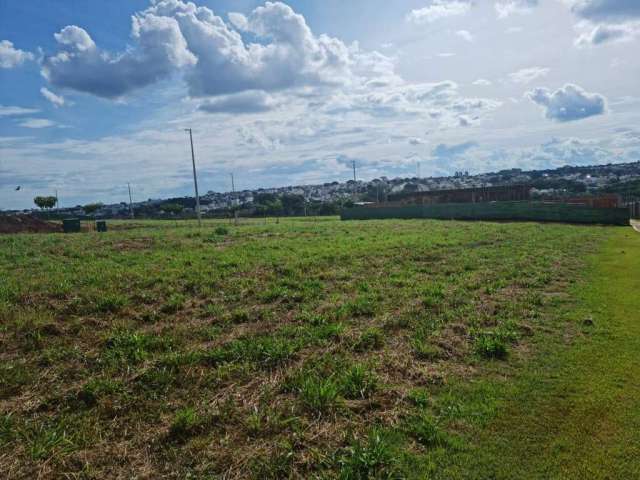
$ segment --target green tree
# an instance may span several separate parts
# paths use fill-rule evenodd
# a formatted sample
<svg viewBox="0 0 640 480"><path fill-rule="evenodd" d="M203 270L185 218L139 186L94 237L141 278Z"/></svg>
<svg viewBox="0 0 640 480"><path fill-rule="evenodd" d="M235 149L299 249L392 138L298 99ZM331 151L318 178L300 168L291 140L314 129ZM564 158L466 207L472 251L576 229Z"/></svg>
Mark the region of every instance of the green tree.
<svg viewBox="0 0 640 480"><path fill-rule="evenodd" d="M283 209L285 215L300 215L304 214L305 204L305 200L303 196L299 195L283 195L281 198L282 209Z"/></svg>
<svg viewBox="0 0 640 480"><path fill-rule="evenodd" d="M174 214L174 215L179 214L183 211L184 207L182 204L178 203L166 203L161 206L161 210L162 210L167 213Z"/></svg>
<svg viewBox="0 0 640 480"><path fill-rule="evenodd" d="M82 208L85 213L85 214L90 215L94 213L100 209L103 205L102 203L92 203L84 206Z"/></svg>
<svg viewBox="0 0 640 480"><path fill-rule="evenodd" d="M41 209L50 209L54 207L57 203L57 198L54 196L38 196L34 198L34 203Z"/></svg>

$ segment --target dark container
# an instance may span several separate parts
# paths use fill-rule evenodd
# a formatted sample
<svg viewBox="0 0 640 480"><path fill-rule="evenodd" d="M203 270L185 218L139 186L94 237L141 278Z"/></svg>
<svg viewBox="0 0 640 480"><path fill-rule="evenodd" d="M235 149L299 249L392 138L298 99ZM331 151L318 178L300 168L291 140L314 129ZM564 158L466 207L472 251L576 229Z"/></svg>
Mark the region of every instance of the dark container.
<svg viewBox="0 0 640 480"><path fill-rule="evenodd" d="M100 221L96 221L96 228L97 232L106 232L107 230L107 225L106 221L102 220Z"/></svg>
<svg viewBox="0 0 640 480"><path fill-rule="evenodd" d="M63 219L63 229L64 233L76 233L81 231L81 224L79 219Z"/></svg>

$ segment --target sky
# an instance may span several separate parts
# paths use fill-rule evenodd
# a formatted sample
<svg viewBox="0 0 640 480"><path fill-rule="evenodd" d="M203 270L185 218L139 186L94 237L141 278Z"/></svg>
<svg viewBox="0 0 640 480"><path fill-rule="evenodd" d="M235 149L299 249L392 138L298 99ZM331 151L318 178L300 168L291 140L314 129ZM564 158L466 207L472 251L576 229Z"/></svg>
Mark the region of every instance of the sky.
<svg viewBox="0 0 640 480"><path fill-rule="evenodd" d="M106 203L128 201L127 183L131 184L135 201L193 194L190 146L185 128L192 128L201 191L229 191L231 172L239 189L350 180L352 161L356 162L359 179L417 175L440 176L463 170L478 173L509 168L533 169L640 161L640 0L300 0L283 3L248 0L113 0L106 2L79 0L0 0L0 209L32 208L34 196L58 193L61 207L99 201Z"/></svg>

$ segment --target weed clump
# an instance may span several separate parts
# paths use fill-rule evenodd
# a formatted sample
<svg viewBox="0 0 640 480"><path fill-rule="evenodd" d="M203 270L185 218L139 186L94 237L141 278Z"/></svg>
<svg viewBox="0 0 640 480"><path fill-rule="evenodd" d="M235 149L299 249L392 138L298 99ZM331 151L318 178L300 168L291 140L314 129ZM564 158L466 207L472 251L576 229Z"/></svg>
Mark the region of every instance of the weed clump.
<svg viewBox="0 0 640 480"><path fill-rule="evenodd" d="M351 318L372 316L375 312L376 303L374 298L370 295L361 295L354 300L346 302L339 307L336 313L337 318Z"/></svg>
<svg viewBox="0 0 640 480"><path fill-rule="evenodd" d="M346 480L389 479L399 477L399 460L397 452L398 439L392 433L379 429L374 429L365 440L352 440L350 446L346 448L338 460L339 470L339 479Z"/></svg>
<svg viewBox="0 0 640 480"><path fill-rule="evenodd" d="M354 343L353 348L356 351L361 352L380 349L384 346L384 333L378 328L373 327L365 330L360 336Z"/></svg>
<svg viewBox="0 0 640 480"><path fill-rule="evenodd" d="M254 362L266 367L270 366L274 366L283 362L290 358L300 347L299 342L292 341L288 339L275 336L262 336L260 337L249 337L235 340L229 343L205 353L204 358L208 363L215 366L223 363L245 361Z"/></svg>
<svg viewBox="0 0 640 480"><path fill-rule="evenodd" d="M491 359L506 359L508 355L508 349L509 343L515 340L516 336L513 332L497 330L495 331L481 332L476 336L474 348L477 354L484 358Z"/></svg>
<svg viewBox="0 0 640 480"><path fill-rule="evenodd" d="M427 390L423 388L417 388L410 391L408 395L408 399L416 406L420 408L426 408L429 404L429 394Z"/></svg>
<svg viewBox="0 0 640 480"><path fill-rule="evenodd" d="M342 378L340 384L340 389L345 398L350 399L362 399L367 398L378 388L378 380L375 374L370 369L363 365L359 364L355 364L348 369Z"/></svg>
<svg viewBox="0 0 640 480"><path fill-rule="evenodd" d="M99 313L116 313L122 309L127 303L126 297L120 294L107 294L95 300L95 311Z"/></svg>
<svg viewBox="0 0 640 480"><path fill-rule="evenodd" d="M94 378L87 382L78 393L78 398L86 404L86 405L91 406L95 405L99 399L119 392L122 390L122 386L119 382L105 378Z"/></svg>
<svg viewBox="0 0 640 480"><path fill-rule="evenodd" d="M186 301L186 297L179 293L172 293L169 297L165 304L162 306L161 311L167 314L175 314L183 308Z"/></svg>
<svg viewBox="0 0 640 480"><path fill-rule="evenodd" d="M450 442L450 438L448 434L441 430L435 417L425 412L409 417L405 423L405 428L408 434L415 438L416 441L426 447L444 447L448 446Z"/></svg>
<svg viewBox="0 0 640 480"><path fill-rule="evenodd" d="M299 388L299 396L302 403L306 409L314 413L319 414L325 413L333 409L338 405L339 387L338 383L334 377L323 378L317 375L312 375L306 377L302 382Z"/></svg>
<svg viewBox="0 0 640 480"><path fill-rule="evenodd" d="M172 343L170 338L164 337L160 337L142 333L124 330L116 331L106 342L106 348L103 357L108 363L113 363L117 364L122 363L127 364L140 362L146 359L151 352L158 351L165 351L170 349Z"/></svg>
<svg viewBox="0 0 640 480"><path fill-rule="evenodd" d="M223 226L219 226L215 228L214 233L219 236L225 236L229 234L229 231L227 227Z"/></svg>
<svg viewBox="0 0 640 480"><path fill-rule="evenodd" d="M190 407L186 407L177 411L175 415L172 423L169 429L169 437L171 438L178 439L190 436L197 432L204 423L204 419L198 414L194 408Z"/></svg>
<svg viewBox="0 0 640 480"><path fill-rule="evenodd" d="M421 338L413 338L412 345L415 356L419 359L433 361L438 359L442 353L440 349L436 346L432 344L428 341Z"/></svg>

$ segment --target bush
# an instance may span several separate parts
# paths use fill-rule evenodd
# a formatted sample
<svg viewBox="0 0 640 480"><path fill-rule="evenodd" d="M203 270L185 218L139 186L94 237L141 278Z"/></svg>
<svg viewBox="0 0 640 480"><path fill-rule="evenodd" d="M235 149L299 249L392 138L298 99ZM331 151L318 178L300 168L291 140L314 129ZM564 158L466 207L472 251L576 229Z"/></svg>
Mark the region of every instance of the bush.
<svg viewBox="0 0 640 480"><path fill-rule="evenodd" d="M223 226L219 226L215 228L214 232L215 234L220 236L224 236L229 234L229 231L227 227Z"/></svg>

